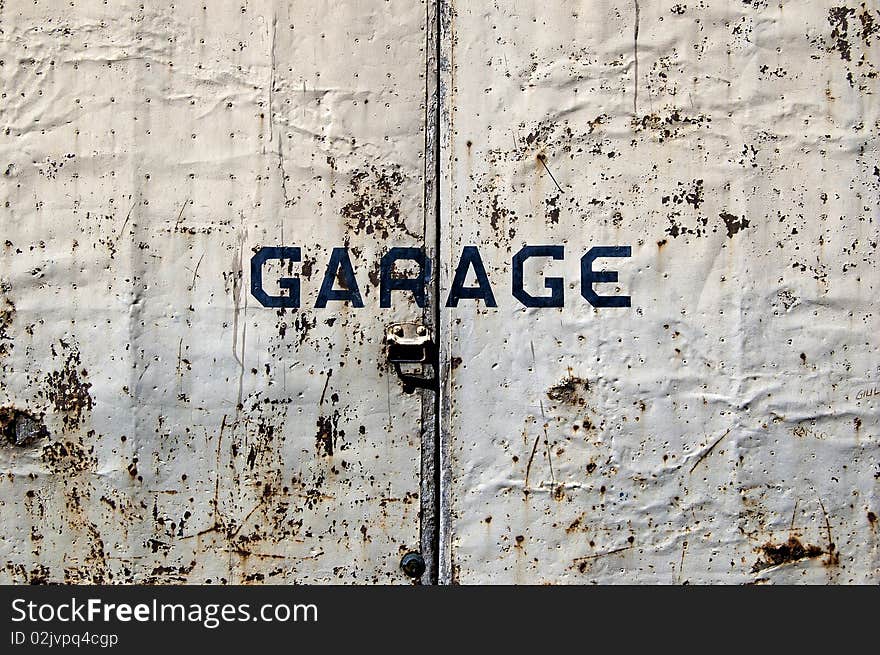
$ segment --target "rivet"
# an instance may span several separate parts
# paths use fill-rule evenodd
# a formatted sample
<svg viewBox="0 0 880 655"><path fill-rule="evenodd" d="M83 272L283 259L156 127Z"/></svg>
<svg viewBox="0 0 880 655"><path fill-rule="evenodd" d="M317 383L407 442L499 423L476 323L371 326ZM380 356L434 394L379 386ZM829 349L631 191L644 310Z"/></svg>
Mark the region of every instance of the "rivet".
<svg viewBox="0 0 880 655"><path fill-rule="evenodd" d="M416 552L407 552L400 561L400 566L404 573L409 577L415 579L420 578L424 573L426 569L426 564L420 553Z"/></svg>

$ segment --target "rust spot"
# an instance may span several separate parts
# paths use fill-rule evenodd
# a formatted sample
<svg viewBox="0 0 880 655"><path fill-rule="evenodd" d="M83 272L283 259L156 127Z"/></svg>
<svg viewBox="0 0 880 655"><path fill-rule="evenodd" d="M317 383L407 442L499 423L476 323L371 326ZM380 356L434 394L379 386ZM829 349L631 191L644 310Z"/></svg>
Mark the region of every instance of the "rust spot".
<svg viewBox="0 0 880 655"><path fill-rule="evenodd" d="M13 407L1 407L0 412L0 432L6 444L18 447L26 447L43 438L48 437L48 431L41 418L25 410L20 410Z"/></svg>
<svg viewBox="0 0 880 655"><path fill-rule="evenodd" d="M704 181L701 179L695 179L688 183L678 182L675 189L668 195L662 196L661 201L663 205L688 205L692 206L694 210L699 210L704 201Z"/></svg>
<svg viewBox="0 0 880 655"><path fill-rule="evenodd" d="M785 542L779 545L769 541L758 549L762 556L752 567L753 573L772 567L801 560L819 557L827 553L821 547L809 544L803 545L797 537L792 536ZM829 550L830 562L838 559L831 544Z"/></svg>
<svg viewBox="0 0 880 655"><path fill-rule="evenodd" d="M461 357L453 357L451 360L451 368L454 370L458 368L462 363L463 361Z"/></svg>
<svg viewBox="0 0 880 655"><path fill-rule="evenodd" d="M70 349L62 369L48 374L44 380L44 389L41 393L54 407L59 412L64 414L63 420L65 427L71 429L79 427L84 413L92 409L93 400L88 392L92 384L83 380L88 376L86 370L82 368L79 352L75 349ZM61 341L62 348L70 348L65 342Z"/></svg>
<svg viewBox="0 0 880 655"><path fill-rule="evenodd" d="M379 168L372 166L367 170L358 170L353 173L349 183L349 190L354 199L340 209L349 229L355 234L374 235L386 241L394 230L409 233L400 209L401 197L400 190L406 180L398 165ZM409 234L414 237L419 235Z"/></svg>
<svg viewBox="0 0 880 655"><path fill-rule="evenodd" d="M331 417L320 416L317 421L316 448L319 454L323 456L332 456L339 437L344 436L344 431L338 429L339 413L337 410Z"/></svg>
<svg viewBox="0 0 880 655"><path fill-rule="evenodd" d="M663 115L656 113L648 114L640 117L634 116L631 122L634 131L638 132L647 131L653 133L659 143L682 136L686 135L690 126L703 127L708 127L712 120L709 116L701 114L690 116L685 114L679 109L674 109Z"/></svg>
<svg viewBox="0 0 880 655"><path fill-rule="evenodd" d="M723 212L719 215L725 225L728 238L731 238L740 231L750 226L750 222L745 217L741 218L726 212Z"/></svg>
<svg viewBox="0 0 880 655"><path fill-rule="evenodd" d="M503 224L504 220L511 216L515 213L506 208L501 206L499 197L496 193L492 198L491 204L490 223L493 231L498 231Z"/></svg>
<svg viewBox="0 0 880 655"><path fill-rule="evenodd" d="M381 282L381 267L379 262L376 262L371 268L368 272L368 278L371 284L375 287L379 287ZM392 277L394 272L392 270Z"/></svg>
<svg viewBox="0 0 880 655"><path fill-rule="evenodd" d="M876 525L877 518L876 514L872 511L868 511L867 514L867 518L872 527Z"/></svg>
<svg viewBox="0 0 880 655"><path fill-rule="evenodd" d="M9 329L11 328L15 311L15 305L5 296L0 304L0 357L6 355L12 350L13 346L12 338L9 333ZM10 290L10 286L6 283L0 282L0 291L5 295Z"/></svg>
<svg viewBox="0 0 880 655"><path fill-rule="evenodd" d="M83 444L71 441L57 441L43 447L41 458L46 465L55 473L70 475L92 469L96 466L97 460L92 454L93 448L87 450Z"/></svg>
<svg viewBox="0 0 880 655"><path fill-rule="evenodd" d="M560 196L557 194L549 198L545 199L545 219L548 224L558 224L560 215L560 208L558 204Z"/></svg>
<svg viewBox="0 0 880 655"><path fill-rule="evenodd" d="M50 583L50 570L45 566L41 564L36 564L30 572L28 584L33 585L46 585Z"/></svg>
<svg viewBox="0 0 880 655"><path fill-rule="evenodd" d="M304 258L302 262L300 267L301 277L307 279L311 279L311 277L314 272L316 264L316 258L312 257L310 258ZM292 266L292 262L288 263L293 267Z"/></svg>
<svg viewBox="0 0 880 655"><path fill-rule="evenodd" d="M558 402L569 405L577 406L584 405L585 401L582 395L589 387L589 382L570 374L567 378L563 379L560 383L552 387L547 392L548 399Z"/></svg>

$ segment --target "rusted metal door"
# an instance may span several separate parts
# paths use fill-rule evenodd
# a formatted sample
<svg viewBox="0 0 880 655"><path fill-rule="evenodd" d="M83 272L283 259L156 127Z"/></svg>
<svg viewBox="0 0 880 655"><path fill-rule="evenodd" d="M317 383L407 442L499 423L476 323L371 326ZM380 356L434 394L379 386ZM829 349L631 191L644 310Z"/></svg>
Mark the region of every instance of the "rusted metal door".
<svg viewBox="0 0 880 655"><path fill-rule="evenodd" d="M3 77L0 272L0 580L19 582L402 582L425 560L424 582L865 582L878 580L877 319L878 110L875 66L880 16L874 3L799 3L797 11L763 1L490 3L417 1L141 5L92 1L71 4L0 2L0 73Z"/></svg>
<svg viewBox="0 0 880 655"><path fill-rule="evenodd" d="M433 326L434 293L417 305L416 294L393 292L391 308L380 308L380 262L392 247L422 248L434 244L432 72L434 45L433 6L418 0L374 2L111 3L96 0L72 3L8 1L0 4L0 74L3 78L0 273L0 465L0 580L7 582L286 582L401 582L400 556L434 540L431 525L420 526L420 503L434 503L421 492L422 440L433 455L434 393L417 389L407 394L385 355L383 342L388 324L410 322Z"/></svg>
<svg viewBox="0 0 880 655"><path fill-rule="evenodd" d="M443 580L463 583L716 582L875 582L880 578L878 468L878 238L878 8L875 2L663 1L491 3L451 0L444 11L442 234L443 289L451 289L463 270L472 295L444 311L444 492ZM463 249L476 244L481 252L462 269L456 262Z"/></svg>

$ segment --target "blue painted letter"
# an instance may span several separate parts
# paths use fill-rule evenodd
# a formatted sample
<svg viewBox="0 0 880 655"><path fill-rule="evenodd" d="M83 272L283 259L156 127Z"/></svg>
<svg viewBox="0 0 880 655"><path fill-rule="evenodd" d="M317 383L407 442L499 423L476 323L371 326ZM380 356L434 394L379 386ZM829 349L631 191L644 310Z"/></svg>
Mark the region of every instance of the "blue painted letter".
<svg viewBox="0 0 880 655"><path fill-rule="evenodd" d="M278 282L279 287L288 291L288 295L271 296L266 293L263 287L263 278L262 271L265 261L273 259L284 259L296 262L301 261L301 252L299 247L263 247L251 258L251 293L264 307L298 308L300 304L300 279L281 277Z"/></svg>
<svg viewBox="0 0 880 655"><path fill-rule="evenodd" d="M413 292L416 304L421 308L425 306L426 286L430 278L430 261L422 249L413 247L393 247L382 257L380 265L380 308L391 308L391 290L404 290ZM420 266L419 276L415 278L392 278L395 260L415 260Z"/></svg>
<svg viewBox="0 0 880 655"><path fill-rule="evenodd" d="M593 283L613 283L618 281L618 273L614 271L593 271L592 264L599 257L631 257L631 246L598 246L590 249L581 259L581 295L594 307L631 307L631 300L630 296L599 296L592 288Z"/></svg>
<svg viewBox="0 0 880 655"><path fill-rule="evenodd" d="M349 302L354 308L363 308L363 304L347 248L338 248L333 248L325 273L315 306L317 308L325 308L329 300ZM344 289L338 290L334 289L334 280L337 276Z"/></svg>
<svg viewBox="0 0 880 655"><path fill-rule="evenodd" d="M541 246L533 246L525 245L514 257L512 263L512 292L514 297L527 307L564 307L564 283L562 278L546 278L544 282L545 287L551 291L550 296L536 297L529 294L524 290L523 275L523 265L526 260L533 257L550 257L555 260L562 260L564 256L564 246L545 245Z"/></svg>
<svg viewBox="0 0 880 655"><path fill-rule="evenodd" d="M455 272L449 295L445 307L457 307L459 299L470 299L483 300L487 307L498 307L490 286L484 265L476 246L465 246ZM470 266L473 266L477 281L478 287L465 287L464 283Z"/></svg>

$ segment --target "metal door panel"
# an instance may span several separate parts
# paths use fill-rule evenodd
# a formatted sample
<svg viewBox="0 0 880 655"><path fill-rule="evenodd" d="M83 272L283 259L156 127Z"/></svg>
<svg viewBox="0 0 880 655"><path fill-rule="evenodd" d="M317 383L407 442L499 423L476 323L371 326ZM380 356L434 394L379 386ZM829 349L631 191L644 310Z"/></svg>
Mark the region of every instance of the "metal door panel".
<svg viewBox="0 0 880 655"><path fill-rule="evenodd" d="M4 3L0 11L3 88L2 297L0 340L2 447L0 578L8 582L400 582L400 554L418 546L422 396L405 393L383 358L385 323L431 317L402 293L381 313L375 279L380 256L391 246L422 246L434 207L425 198L427 40L425 3L409 0L378 3L322 2L171 3ZM266 293L284 296L280 278L300 277L302 309L264 308L251 293L251 257L263 246L302 247L302 263L271 261L262 268ZM332 301L322 310L314 305L332 247L348 247L365 308Z"/></svg>
<svg viewBox="0 0 880 655"><path fill-rule="evenodd" d="M809 3L629 1L484 3L456 0L447 4L444 18L442 250L443 289L448 290L463 246L478 245L499 307L468 299L444 310L444 450L448 519L442 541L445 580L459 583L720 582L877 582L878 573L877 333L878 104L877 98L878 17L876 3ZM564 277L565 308L526 308L512 296L512 258L524 245L563 244L565 260L530 259L524 275L528 293L547 296L541 277ZM632 256L597 259L594 269L619 272L618 282L587 285L601 295L631 296L631 307L592 307L581 295L581 257L594 246L630 246Z"/></svg>

